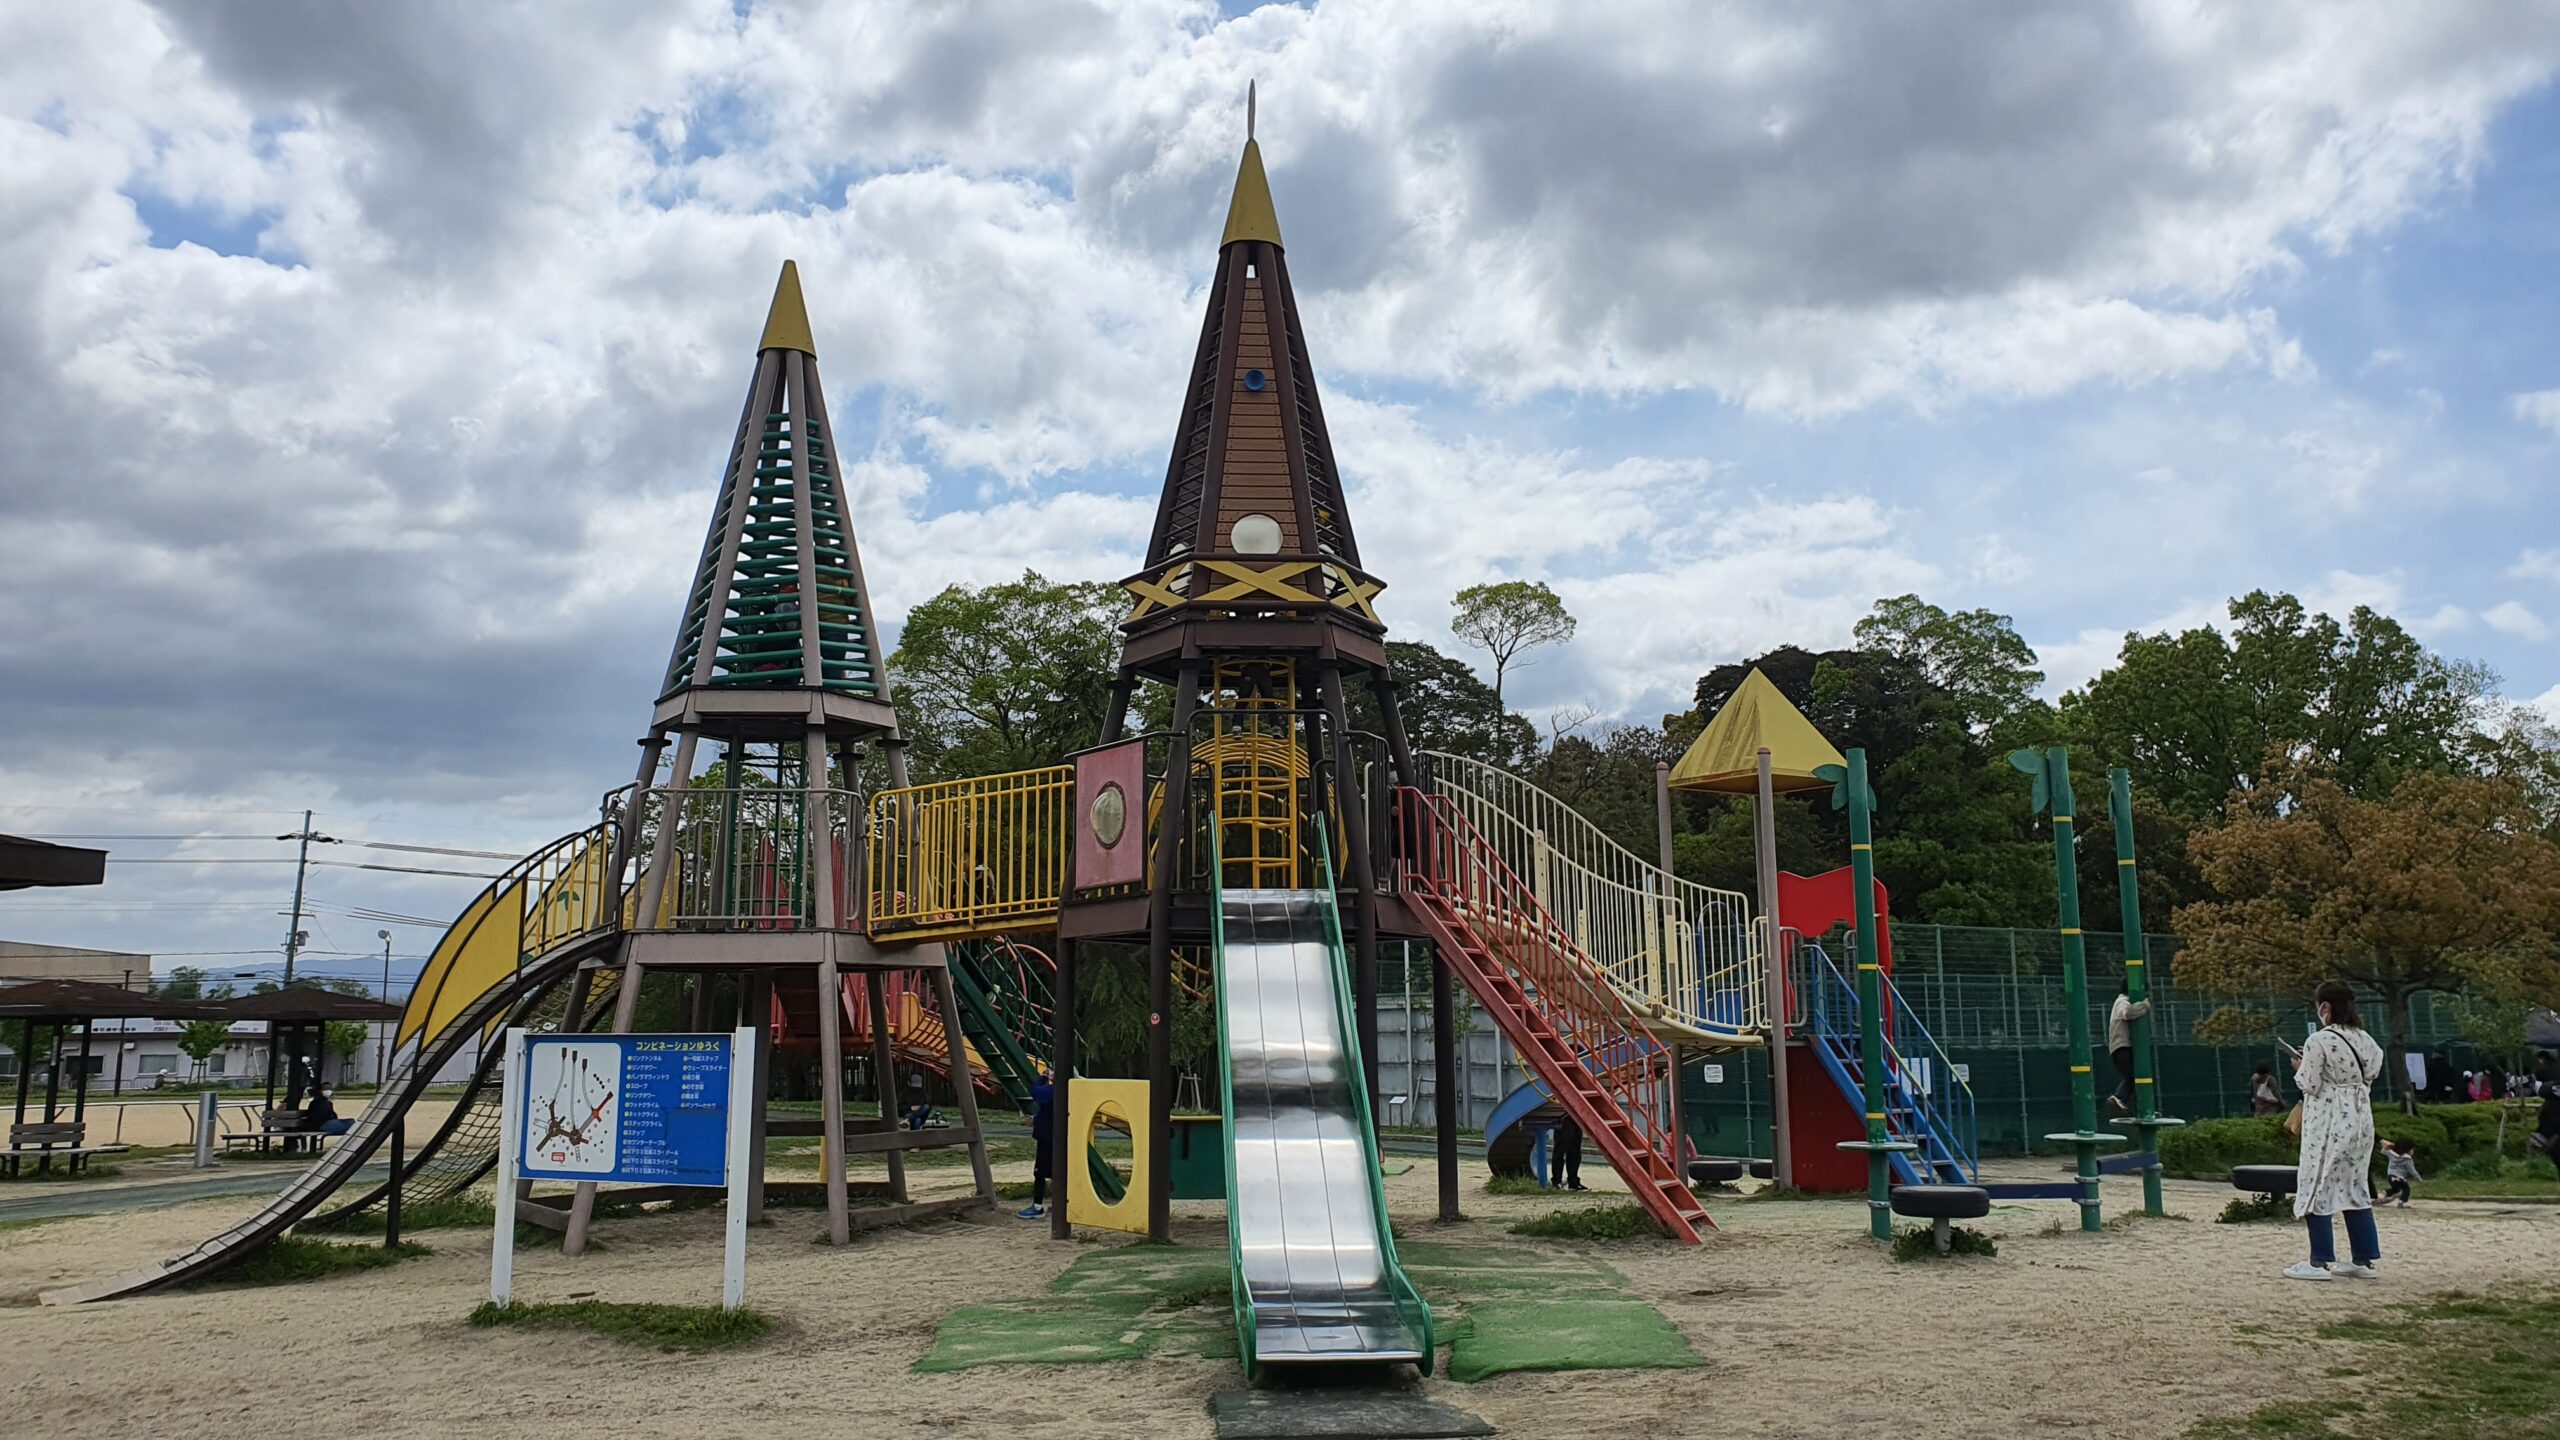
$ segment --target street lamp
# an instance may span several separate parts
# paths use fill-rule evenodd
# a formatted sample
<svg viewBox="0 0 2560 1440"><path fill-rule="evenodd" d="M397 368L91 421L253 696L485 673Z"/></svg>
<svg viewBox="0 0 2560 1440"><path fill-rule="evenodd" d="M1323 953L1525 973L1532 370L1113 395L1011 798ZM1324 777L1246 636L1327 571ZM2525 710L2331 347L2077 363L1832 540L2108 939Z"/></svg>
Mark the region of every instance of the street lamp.
<svg viewBox="0 0 2560 1440"><path fill-rule="evenodd" d="M383 943L383 974L380 998L387 1004L390 973L392 932L387 929L380 929L377 936ZM377 1036L377 1090L387 1083L387 1062L389 1051L387 1027L383 1027L383 1032Z"/></svg>

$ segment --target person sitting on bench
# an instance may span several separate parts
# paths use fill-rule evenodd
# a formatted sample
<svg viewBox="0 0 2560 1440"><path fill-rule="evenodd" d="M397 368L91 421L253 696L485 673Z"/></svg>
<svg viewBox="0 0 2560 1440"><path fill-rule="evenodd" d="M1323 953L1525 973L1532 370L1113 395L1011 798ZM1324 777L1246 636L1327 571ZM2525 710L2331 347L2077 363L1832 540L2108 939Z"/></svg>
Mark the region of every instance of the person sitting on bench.
<svg viewBox="0 0 2560 1440"><path fill-rule="evenodd" d="M323 1088L314 1088L309 1105L303 1111L302 1130L315 1135L333 1136L346 1134L352 1127L351 1122L338 1116L328 1091Z"/></svg>

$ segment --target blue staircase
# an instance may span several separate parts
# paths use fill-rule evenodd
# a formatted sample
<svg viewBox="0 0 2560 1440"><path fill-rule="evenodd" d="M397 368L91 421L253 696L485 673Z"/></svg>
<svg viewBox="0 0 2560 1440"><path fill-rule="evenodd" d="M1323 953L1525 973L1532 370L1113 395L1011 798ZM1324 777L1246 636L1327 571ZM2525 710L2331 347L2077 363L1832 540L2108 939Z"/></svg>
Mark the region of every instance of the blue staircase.
<svg viewBox="0 0 2560 1440"><path fill-rule="evenodd" d="M1975 1184L1980 1180L1974 1096L1942 1048L1934 1041L1888 976L1885 1091L1888 1138L1918 1146L1915 1151L1893 1153L1891 1161L1896 1184ZM1812 1047L1840 1091L1861 1114L1865 1107L1860 1059L1860 1021L1857 990L1818 942L1798 941L1806 983L1801 990L1810 1000Z"/></svg>

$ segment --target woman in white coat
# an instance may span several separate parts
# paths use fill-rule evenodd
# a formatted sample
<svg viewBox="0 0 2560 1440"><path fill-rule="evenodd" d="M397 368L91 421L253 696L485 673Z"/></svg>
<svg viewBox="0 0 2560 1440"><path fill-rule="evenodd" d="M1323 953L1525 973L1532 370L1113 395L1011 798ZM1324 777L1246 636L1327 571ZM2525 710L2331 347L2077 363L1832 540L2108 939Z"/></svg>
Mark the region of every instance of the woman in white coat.
<svg viewBox="0 0 2560 1440"><path fill-rule="evenodd" d="M2326 1282L2333 1277L2376 1278L2379 1253L2370 1176L2375 1137L2370 1092L2385 1063L2380 1046L2362 1027L2352 987L2334 980L2317 987L2314 999L2321 1028L2305 1043L2297 1058L2296 1082L2304 1095L2294 1212L2308 1228L2310 1257L2283 1272L2289 1278ZM2332 1217L2344 1215L2351 1256L2346 1263L2337 1262Z"/></svg>

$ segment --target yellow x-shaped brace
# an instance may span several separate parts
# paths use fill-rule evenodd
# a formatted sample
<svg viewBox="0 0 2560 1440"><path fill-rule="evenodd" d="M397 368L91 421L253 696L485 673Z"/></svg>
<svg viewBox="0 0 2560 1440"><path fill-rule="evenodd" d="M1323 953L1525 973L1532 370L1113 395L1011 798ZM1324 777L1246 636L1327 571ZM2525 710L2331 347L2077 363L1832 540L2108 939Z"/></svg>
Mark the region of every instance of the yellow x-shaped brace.
<svg viewBox="0 0 2560 1440"><path fill-rule="evenodd" d="M1260 570L1233 561L1203 560L1205 570L1237 582L1214 591L1203 597L1204 604L1230 603L1248 596L1266 594L1281 600L1299 603L1312 603L1316 597L1286 582L1315 569L1319 561L1286 562Z"/></svg>
<svg viewBox="0 0 2560 1440"><path fill-rule="evenodd" d="M1138 602L1126 621L1135 621L1160 608L1176 608L1187 602L1176 587L1183 584L1189 567L1187 563L1167 567L1163 575L1163 583L1142 578L1126 581L1124 587Z"/></svg>
<svg viewBox="0 0 2560 1440"><path fill-rule="evenodd" d="M1353 610L1372 621L1379 619L1369 600L1383 588L1383 582L1357 578L1339 566L1329 564L1325 567L1340 588L1331 601L1335 606Z"/></svg>

